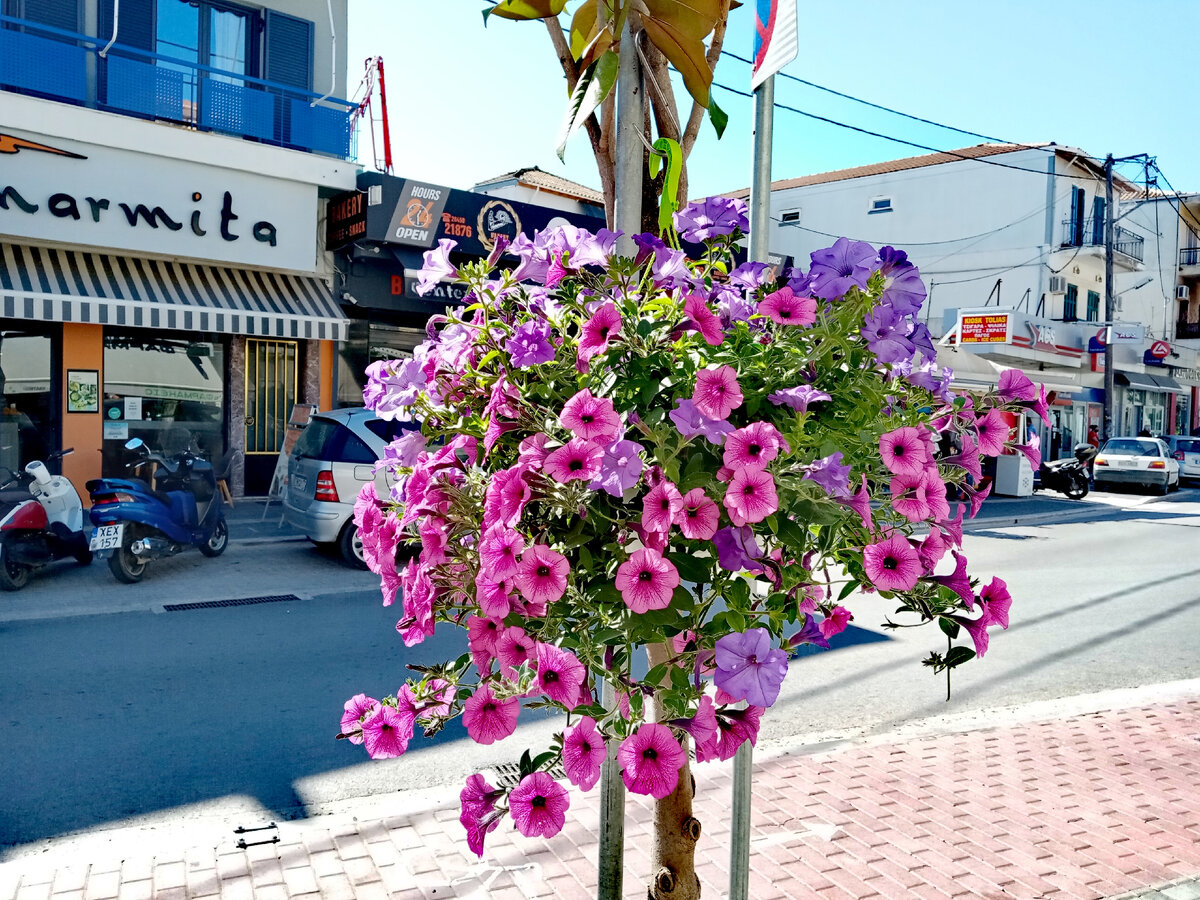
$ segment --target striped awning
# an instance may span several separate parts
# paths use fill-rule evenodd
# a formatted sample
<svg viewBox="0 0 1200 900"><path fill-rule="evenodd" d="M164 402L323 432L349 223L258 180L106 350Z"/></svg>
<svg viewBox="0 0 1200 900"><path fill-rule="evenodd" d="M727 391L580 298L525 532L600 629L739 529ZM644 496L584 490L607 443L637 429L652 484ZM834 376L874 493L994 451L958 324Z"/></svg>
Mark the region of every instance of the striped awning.
<svg viewBox="0 0 1200 900"><path fill-rule="evenodd" d="M97 252L87 252L0 242L0 316L8 318L223 333L298 339L343 340L348 322L325 283L316 277L219 266L186 263Z"/></svg>

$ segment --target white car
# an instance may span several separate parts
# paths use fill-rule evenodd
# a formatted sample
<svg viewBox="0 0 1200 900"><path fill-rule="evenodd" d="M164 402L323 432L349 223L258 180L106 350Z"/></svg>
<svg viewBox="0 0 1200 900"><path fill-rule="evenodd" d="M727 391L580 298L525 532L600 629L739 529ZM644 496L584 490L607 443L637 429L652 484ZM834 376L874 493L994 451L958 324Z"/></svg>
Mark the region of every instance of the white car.
<svg viewBox="0 0 1200 900"><path fill-rule="evenodd" d="M1180 435L1169 435L1164 438L1172 452L1173 457L1180 463L1180 478L1194 482L1200 481L1200 437Z"/></svg>
<svg viewBox="0 0 1200 900"><path fill-rule="evenodd" d="M1163 440L1151 437L1124 437L1109 439L1101 448L1094 461L1093 478L1097 490L1116 484L1136 484L1155 489L1162 494L1179 487L1181 470L1179 461L1173 457L1170 448Z"/></svg>

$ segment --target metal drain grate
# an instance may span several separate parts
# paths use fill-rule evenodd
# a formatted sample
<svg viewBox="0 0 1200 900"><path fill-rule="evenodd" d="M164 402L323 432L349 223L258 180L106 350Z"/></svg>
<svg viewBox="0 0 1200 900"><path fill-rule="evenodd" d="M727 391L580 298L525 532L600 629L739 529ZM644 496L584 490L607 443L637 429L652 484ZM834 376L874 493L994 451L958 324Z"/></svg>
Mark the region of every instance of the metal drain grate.
<svg viewBox="0 0 1200 900"><path fill-rule="evenodd" d="M286 594L210 601L175 604L165 604L163 608L166 611L183 611L218 608L290 601L300 601L299 597L293 594Z"/></svg>
<svg viewBox="0 0 1200 900"><path fill-rule="evenodd" d="M499 785L504 786L516 786L520 780L520 763L503 763L494 767ZM558 780L564 780L567 776L561 763L557 763L546 770L552 777Z"/></svg>

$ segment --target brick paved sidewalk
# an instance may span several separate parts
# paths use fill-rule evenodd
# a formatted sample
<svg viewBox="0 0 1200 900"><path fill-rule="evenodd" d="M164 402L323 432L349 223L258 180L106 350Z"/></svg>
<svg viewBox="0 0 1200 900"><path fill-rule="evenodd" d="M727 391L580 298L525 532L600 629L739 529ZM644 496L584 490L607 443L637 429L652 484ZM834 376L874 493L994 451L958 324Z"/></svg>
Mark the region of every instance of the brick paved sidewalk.
<svg viewBox="0 0 1200 900"><path fill-rule="evenodd" d="M1200 891L1200 696L1155 705L870 744L820 753L765 756L756 763L751 892L753 900L784 898L1109 898L1195 900ZM279 825L281 843L236 850L232 833L220 846L178 846L153 858L99 861L80 857L57 869L49 859L18 859L0 866L0 898L340 898L593 898L598 790L584 796L574 791L566 829L554 841L524 839L507 822L490 835L484 861L469 854L462 838L456 799L448 795L423 809L397 794L394 815L374 819L328 816ZM726 895L730 766L698 766L698 815L705 827L696 856L706 898ZM626 898L644 897L649 864L650 805L630 797L626 841Z"/></svg>

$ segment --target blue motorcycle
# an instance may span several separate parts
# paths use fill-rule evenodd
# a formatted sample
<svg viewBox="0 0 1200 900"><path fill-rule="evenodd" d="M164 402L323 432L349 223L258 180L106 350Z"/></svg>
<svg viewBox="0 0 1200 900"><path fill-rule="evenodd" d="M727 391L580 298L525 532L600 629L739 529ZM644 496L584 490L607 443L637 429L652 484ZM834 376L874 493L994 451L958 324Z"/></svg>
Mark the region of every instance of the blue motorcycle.
<svg viewBox="0 0 1200 900"><path fill-rule="evenodd" d="M90 518L94 527L89 546L96 556L108 559L110 569L118 581L131 584L142 580L148 561L173 555L191 547L197 547L204 556L217 557L224 551L229 540L214 470L208 461L187 450L168 458L150 451L140 439L134 438L124 446L139 457L126 466L131 469L150 467L149 480L138 478L105 478L89 481L86 486L91 498Z"/></svg>

